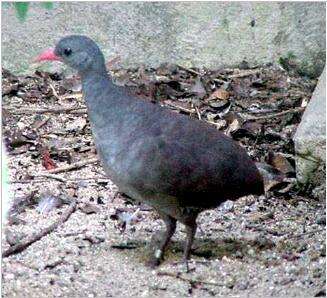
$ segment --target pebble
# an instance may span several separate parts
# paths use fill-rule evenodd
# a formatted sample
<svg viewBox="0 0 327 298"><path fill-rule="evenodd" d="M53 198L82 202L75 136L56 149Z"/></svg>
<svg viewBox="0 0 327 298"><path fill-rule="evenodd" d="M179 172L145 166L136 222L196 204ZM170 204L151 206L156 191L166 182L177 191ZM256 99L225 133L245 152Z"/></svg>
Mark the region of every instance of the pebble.
<svg viewBox="0 0 327 298"><path fill-rule="evenodd" d="M9 280L15 279L15 275L13 273L9 273L4 275L4 279Z"/></svg>
<svg viewBox="0 0 327 298"><path fill-rule="evenodd" d="M318 217L316 220L316 223L320 225L326 225L326 216L320 216L322 217Z"/></svg>
<svg viewBox="0 0 327 298"><path fill-rule="evenodd" d="M249 286L249 282L245 280L246 281L241 281L237 284L236 284L235 288L239 290L246 290Z"/></svg>
<svg viewBox="0 0 327 298"><path fill-rule="evenodd" d="M252 211L251 208L252 207L246 206L245 206L243 211L244 213L248 213Z"/></svg>
<svg viewBox="0 0 327 298"><path fill-rule="evenodd" d="M12 232L14 231L7 230L6 233L6 240L10 246L12 246L20 242L25 236L24 234L17 232Z"/></svg>
<svg viewBox="0 0 327 298"><path fill-rule="evenodd" d="M230 200L228 200L223 204L222 209L225 212L232 212L234 209L234 202Z"/></svg>
<svg viewBox="0 0 327 298"><path fill-rule="evenodd" d="M256 254L254 249L250 248L247 252L249 256L250 256L254 257Z"/></svg>
<svg viewBox="0 0 327 298"><path fill-rule="evenodd" d="M225 284L226 287L231 289L234 288L235 284L235 278L233 277L229 277L231 278L228 278Z"/></svg>
<svg viewBox="0 0 327 298"><path fill-rule="evenodd" d="M298 271L297 267L292 265L293 266L288 266L285 268L285 272L289 274L296 274Z"/></svg>
<svg viewBox="0 0 327 298"><path fill-rule="evenodd" d="M313 277L316 278L320 278L322 275L323 274L321 268L315 268L313 271Z"/></svg>
<svg viewBox="0 0 327 298"><path fill-rule="evenodd" d="M295 280L291 277L285 277L287 278L283 278L279 283L281 285L286 285L294 281Z"/></svg>

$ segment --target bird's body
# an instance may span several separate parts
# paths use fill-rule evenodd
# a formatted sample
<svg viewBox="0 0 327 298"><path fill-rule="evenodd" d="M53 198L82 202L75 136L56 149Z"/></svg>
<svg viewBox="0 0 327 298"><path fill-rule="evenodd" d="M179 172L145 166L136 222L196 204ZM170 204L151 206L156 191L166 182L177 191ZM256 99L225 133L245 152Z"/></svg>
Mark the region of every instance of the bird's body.
<svg viewBox="0 0 327 298"><path fill-rule="evenodd" d="M96 145L106 172L121 190L136 200L145 201L154 207L166 206L162 196L175 197L181 207L207 208L215 207L225 200L237 198L248 193L260 193L262 189L256 168L243 149L230 138L204 123L170 111L152 103L133 97L121 87L115 86L108 77L104 88L100 88L94 83L91 88L87 88L88 80L83 84L87 90L85 95ZM93 99L93 88L100 91ZM156 200L157 195L160 199Z"/></svg>
<svg viewBox="0 0 327 298"><path fill-rule="evenodd" d="M248 194L260 194L264 192L262 178L253 162L248 156L245 150L230 138L208 125L200 121L191 119L144 100L136 98L128 93L124 88L116 86L106 72L102 55L99 49L102 58L96 61L97 67L78 69L82 79L83 91L87 106L96 146L103 166L107 174L119 188L123 192L135 200L146 203L155 208L166 223L167 229L151 263L159 263L165 248L175 230L177 220L181 222L187 227L187 240L183 257L188 258L196 228L196 218L199 212L209 208L214 208L226 200L232 200ZM79 38L86 39L86 43L95 46L87 37L65 37L64 42L60 41L56 48L57 55L60 55L68 44L73 51ZM92 48L88 55L99 55L96 48Z"/></svg>

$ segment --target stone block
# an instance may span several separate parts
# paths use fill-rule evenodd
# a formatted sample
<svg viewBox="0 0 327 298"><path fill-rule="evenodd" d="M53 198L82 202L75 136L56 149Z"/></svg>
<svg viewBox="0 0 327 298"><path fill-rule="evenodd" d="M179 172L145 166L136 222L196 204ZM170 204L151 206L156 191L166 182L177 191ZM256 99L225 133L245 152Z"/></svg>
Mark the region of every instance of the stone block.
<svg viewBox="0 0 327 298"><path fill-rule="evenodd" d="M303 115L301 122L298 127L294 139L296 155L296 166L297 178L300 183L304 185L310 185L314 186L313 195L325 201L326 181L326 70L325 68L319 79L318 83L310 101Z"/></svg>

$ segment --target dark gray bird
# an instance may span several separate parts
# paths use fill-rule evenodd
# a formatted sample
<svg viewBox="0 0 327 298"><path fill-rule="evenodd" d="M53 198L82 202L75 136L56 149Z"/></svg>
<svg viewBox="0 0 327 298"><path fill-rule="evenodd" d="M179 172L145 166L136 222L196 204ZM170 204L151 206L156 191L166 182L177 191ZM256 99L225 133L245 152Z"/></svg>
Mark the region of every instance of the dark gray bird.
<svg viewBox="0 0 327 298"><path fill-rule="evenodd" d="M233 200L249 194L264 194L263 180L254 163L249 157L244 149L231 139L207 124L170 111L165 108L137 98L129 94L124 88L114 85L106 70L103 54L95 42L84 36L73 35L62 38L53 50L48 50L38 57L37 61L52 60L60 60L77 70L82 80L82 85L96 147L106 173L119 188L123 192L135 200L146 203L154 208L166 224L166 230L160 243L150 261L151 265L159 265L165 249L175 231L177 220L186 226L186 239L183 258L188 260L196 229L196 218L201 211L216 207L227 200Z"/></svg>

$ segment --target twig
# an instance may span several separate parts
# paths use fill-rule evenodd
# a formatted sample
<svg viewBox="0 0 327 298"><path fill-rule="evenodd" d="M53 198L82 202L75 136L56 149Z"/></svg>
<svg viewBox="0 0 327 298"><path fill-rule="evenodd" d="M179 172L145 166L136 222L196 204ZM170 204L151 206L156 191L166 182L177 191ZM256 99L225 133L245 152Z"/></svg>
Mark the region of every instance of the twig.
<svg viewBox="0 0 327 298"><path fill-rule="evenodd" d="M287 239L302 238L300 237L316 233L325 231L324 227L323 229L319 229L312 231L305 232L300 234L294 235L287 235Z"/></svg>
<svg viewBox="0 0 327 298"><path fill-rule="evenodd" d="M47 123L50 119L51 118L46 116L46 118L42 121L35 125L34 124L34 129L39 129Z"/></svg>
<svg viewBox="0 0 327 298"><path fill-rule="evenodd" d="M72 181L73 182L85 181L92 180L99 182L96 180L106 181L110 182L110 179L103 177L96 177L76 178L64 178L56 175L52 175L47 173L39 173L42 175L36 174L38 175L31 175L29 176L38 177L44 177L51 178L55 179L59 181L63 180L64 183ZM23 180L11 180L10 179L9 184L13 183L29 183L33 182L34 183L39 183L46 182L49 180L47 179L27 179Z"/></svg>
<svg viewBox="0 0 327 298"><path fill-rule="evenodd" d="M227 82L227 81L220 79L217 78L213 79L213 81L218 83L223 84Z"/></svg>
<svg viewBox="0 0 327 298"><path fill-rule="evenodd" d="M74 99L79 100L83 98L83 93L79 92L80 93L69 94L62 96L61 99Z"/></svg>
<svg viewBox="0 0 327 298"><path fill-rule="evenodd" d="M86 165L94 163L99 161L99 160L96 156L95 158L91 158L87 160L81 161L68 165L58 168L53 169L48 171L48 173L53 174L70 171L70 170L77 169Z"/></svg>
<svg viewBox="0 0 327 298"><path fill-rule="evenodd" d="M10 179L9 184L27 184L32 182L35 183L41 183L49 181L46 179L40 179L36 180L32 179L26 179L24 180L11 180Z"/></svg>
<svg viewBox="0 0 327 298"><path fill-rule="evenodd" d="M200 76L202 75L198 72L188 68L184 67L180 65L177 65L179 68L193 74L199 76Z"/></svg>
<svg viewBox="0 0 327 298"><path fill-rule="evenodd" d="M39 174L31 175L31 176L36 178L40 177L44 177L54 179L64 183L68 181L68 180L64 178L57 175L46 173L37 173Z"/></svg>
<svg viewBox="0 0 327 298"><path fill-rule="evenodd" d="M175 105L171 103L167 103L167 105L179 110L190 114L194 114L196 112L193 110L187 109L177 105Z"/></svg>
<svg viewBox="0 0 327 298"><path fill-rule="evenodd" d="M205 281L192 278L189 278L182 276L180 272L179 273L175 273L166 271L159 271L158 270L157 275L162 276L168 276L173 277L179 279L183 281L189 282L193 284L198 283L210 285L217 286L221 287L225 285L213 282Z"/></svg>
<svg viewBox="0 0 327 298"><path fill-rule="evenodd" d="M9 256L20 252L24 250L29 246L43 237L51 233L52 232L62 224L67 221L70 216L76 209L77 204L74 200L70 205L65 211L59 219L59 220L52 224L48 227L40 231L40 232L27 237L25 241L18 243L11 247L10 247L2 253L2 257L4 258Z"/></svg>
<svg viewBox="0 0 327 298"><path fill-rule="evenodd" d="M202 120L202 118L198 108L196 106L195 109L198 116L198 119L201 120Z"/></svg>
<svg viewBox="0 0 327 298"><path fill-rule="evenodd" d="M59 100L61 100L61 98L56 91L53 85L51 84L49 84L50 89L51 88L53 95L54 96Z"/></svg>
<svg viewBox="0 0 327 298"><path fill-rule="evenodd" d="M300 107L292 109L288 110L287 110L277 113L269 115L261 116L250 116L243 113L239 113L242 115L244 115L246 120L254 120L269 119L285 115L291 113L295 113L305 111L303 110L306 108Z"/></svg>
<svg viewBox="0 0 327 298"><path fill-rule="evenodd" d="M138 246L134 244L127 244L129 243L125 244L124 243L122 244L115 244L111 245L111 248L120 249L126 249L131 250L129 249L134 249L138 248Z"/></svg>
<svg viewBox="0 0 327 298"><path fill-rule="evenodd" d="M81 113L87 113L87 111L85 107L74 107L58 108L38 109L32 109L34 108L26 109L20 109L18 110L4 107L6 110L12 114L30 114L37 113L41 114L48 113L64 113L68 112L80 114Z"/></svg>
<svg viewBox="0 0 327 298"><path fill-rule="evenodd" d="M250 70L242 71L242 72L230 75L228 75L228 78L239 78L255 74L261 71L261 69L256 69L254 70Z"/></svg>

